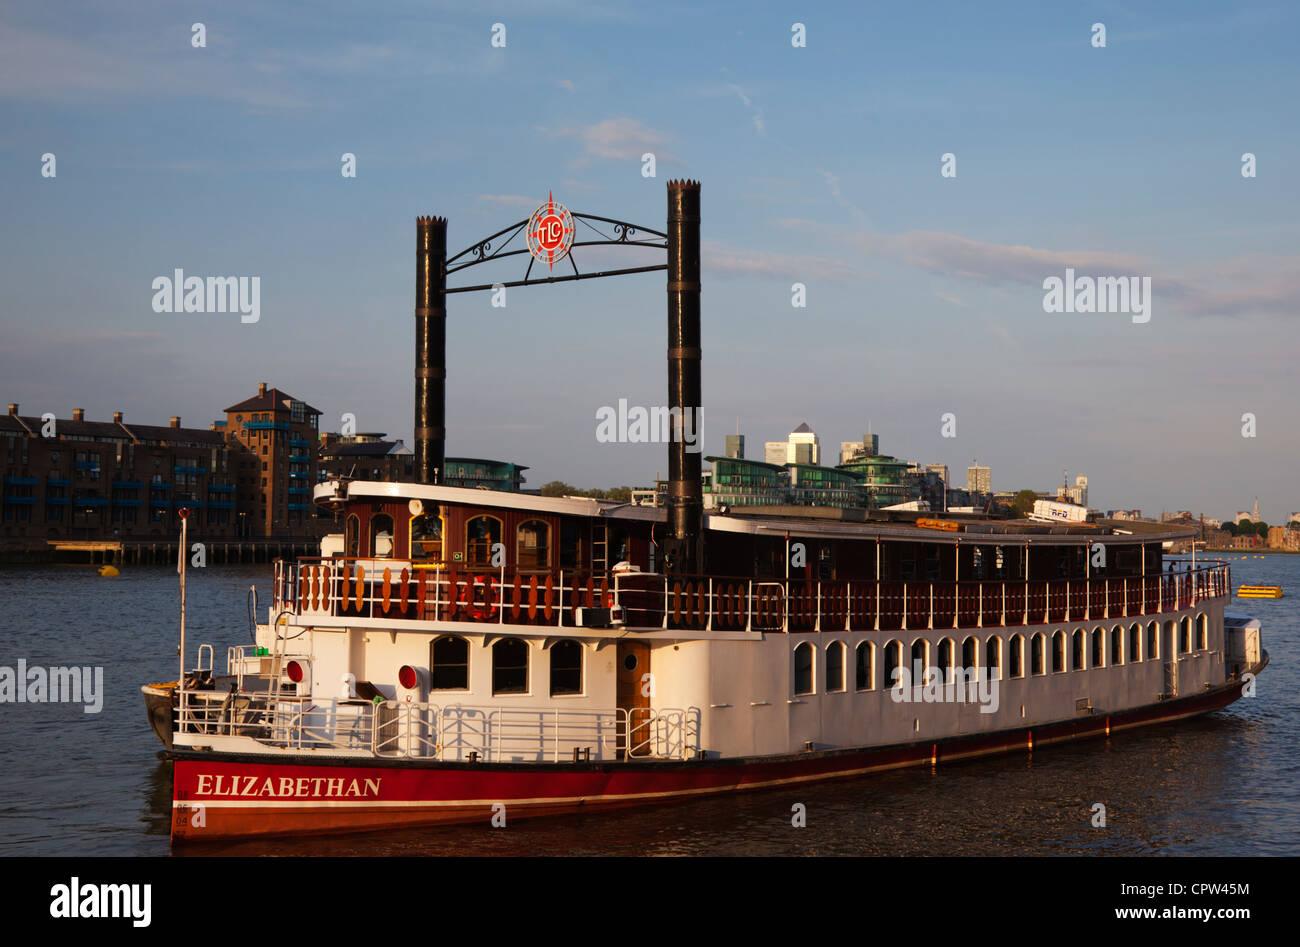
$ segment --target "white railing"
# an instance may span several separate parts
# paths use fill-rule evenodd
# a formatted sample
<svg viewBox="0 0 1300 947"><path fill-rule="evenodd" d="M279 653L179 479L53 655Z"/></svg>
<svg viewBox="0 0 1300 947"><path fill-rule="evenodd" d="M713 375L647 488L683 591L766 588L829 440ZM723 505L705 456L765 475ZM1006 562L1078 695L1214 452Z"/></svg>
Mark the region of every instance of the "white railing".
<svg viewBox="0 0 1300 947"><path fill-rule="evenodd" d="M691 759L699 753L700 709L621 708L589 710L447 706L416 702L315 699L237 693L201 700L190 692L178 713L178 733L249 737L269 747L292 750L331 750L393 758L496 762L614 761L628 759Z"/></svg>
<svg viewBox="0 0 1300 947"><path fill-rule="evenodd" d="M634 629L682 629L713 632L786 632L927 629L1034 625L1167 613L1193 607L1199 600L1229 596L1232 578L1227 564L1214 561L1199 562L1196 569L1132 576L989 580L820 580L663 575L643 573L526 573L428 568L410 561L326 559L276 563L275 610L313 619L317 617L571 627L577 624L576 609L613 607L612 621Z"/></svg>

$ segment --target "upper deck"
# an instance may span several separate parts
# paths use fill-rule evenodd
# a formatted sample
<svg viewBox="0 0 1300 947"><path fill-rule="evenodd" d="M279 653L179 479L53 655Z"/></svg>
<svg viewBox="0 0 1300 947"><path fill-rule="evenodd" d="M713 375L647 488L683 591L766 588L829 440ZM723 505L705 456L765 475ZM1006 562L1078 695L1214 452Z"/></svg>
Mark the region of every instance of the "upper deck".
<svg viewBox="0 0 1300 947"><path fill-rule="evenodd" d="M866 519L857 511L810 509L810 516L711 514L706 519L708 573L665 576L657 571L664 510L578 498L551 498L418 484L354 481L322 484L316 498L345 517L345 532L336 555L277 564L275 608L295 622L424 628L443 622L565 630L578 636L608 636L611 628L737 636L768 632L887 630L1029 625L1164 613L1190 607L1199 599L1229 594L1229 567L1212 561L1192 572L1169 571L1161 547L1188 532L1141 523L1069 525L975 518L923 518L920 524Z"/></svg>

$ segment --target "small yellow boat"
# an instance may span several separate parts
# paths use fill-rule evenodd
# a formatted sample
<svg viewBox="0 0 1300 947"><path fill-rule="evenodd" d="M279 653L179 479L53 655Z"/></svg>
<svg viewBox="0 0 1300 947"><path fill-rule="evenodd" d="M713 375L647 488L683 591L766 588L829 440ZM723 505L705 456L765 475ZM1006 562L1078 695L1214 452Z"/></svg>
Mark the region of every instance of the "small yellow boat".
<svg viewBox="0 0 1300 947"><path fill-rule="evenodd" d="M1241 585L1237 592L1237 597L1242 598L1278 598L1283 597L1283 591L1281 587L1277 586L1249 585Z"/></svg>
<svg viewBox="0 0 1300 947"><path fill-rule="evenodd" d="M111 565L102 565L97 569L98 575L106 577L115 577L120 574L119 570L115 567Z"/></svg>

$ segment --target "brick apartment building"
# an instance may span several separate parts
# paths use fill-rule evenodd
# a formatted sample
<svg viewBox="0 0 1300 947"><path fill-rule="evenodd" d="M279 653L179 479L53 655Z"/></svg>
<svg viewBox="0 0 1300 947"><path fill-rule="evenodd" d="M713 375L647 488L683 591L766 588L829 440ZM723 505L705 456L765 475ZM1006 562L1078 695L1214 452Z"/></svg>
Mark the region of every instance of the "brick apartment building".
<svg viewBox="0 0 1300 947"><path fill-rule="evenodd" d="M235 539L238 524L231 449L224 434L214 426L207 430L181 427L179 417L171 417L168 427L127 423L121 412L114 412L112 421L86 421L84 409L74 409L72 419L21 416L18 405L10 402L7 415L0 417L0 460L4 473L0 504L0 542L88 539L126 540L173 539L179 530L178 508L191 508L190 529L198 539Z"/></svg>
<svg viewBox="0 0 1300 947"><path fill-rule="evenodd" d="M242 537L253 539L314 536L325 530L316 517L311 495L317 480L317 451L319 410L276 388L259 383L257 395L225 409L226 421L217 423L234 451L233 468L237 490L238 506L244 522Z"/></svg>

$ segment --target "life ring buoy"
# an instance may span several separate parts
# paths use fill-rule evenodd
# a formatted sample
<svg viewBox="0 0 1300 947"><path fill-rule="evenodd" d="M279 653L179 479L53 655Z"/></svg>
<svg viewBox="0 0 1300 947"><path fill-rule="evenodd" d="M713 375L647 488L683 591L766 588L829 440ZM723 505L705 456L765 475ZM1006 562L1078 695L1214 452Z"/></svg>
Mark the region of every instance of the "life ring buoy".
<svg viewBox="0 0 1300 947"><path fill-rule="evenodd" d="M493 578L489 575L479 575L473 577L469 598L469 610L472 617L479 622L495 618L497 611L497 604L494 600L493 593ZM478 592L481 587L484 591L483 601L479 601Z"/></svg>

